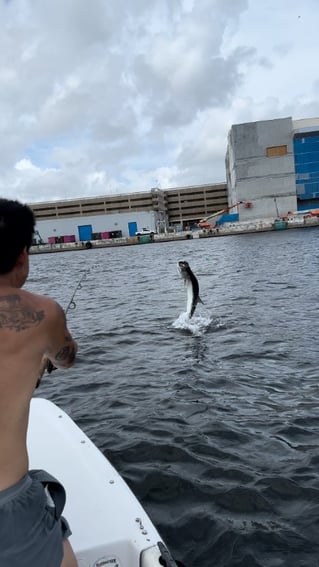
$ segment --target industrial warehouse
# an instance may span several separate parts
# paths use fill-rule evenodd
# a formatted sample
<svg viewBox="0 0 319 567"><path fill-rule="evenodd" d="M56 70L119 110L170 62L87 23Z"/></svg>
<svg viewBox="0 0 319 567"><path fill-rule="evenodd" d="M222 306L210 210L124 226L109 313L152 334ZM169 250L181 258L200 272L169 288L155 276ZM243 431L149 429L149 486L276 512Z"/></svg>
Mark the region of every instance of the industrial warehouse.
<svg viewBox="0 0 319 567"><path fill-rule="evenodd" d="M37 223L36 242L54 244L58 243L81 242L133 237L140 231L146 230L152 233L162 234L172 231L178 232L196 230L222 224L285 218L289 215L316 213L319 206L319 119L294 120L290 117L285 118L233 125L229 132L225 163L227 182L163 190L158 188L135 193L43 203L31 204Z"/></svg>
<svg viewBox="0 0 319 567"><path fill-rule="evenodd" d="M36 216L38 240L51 244L106 239L125 238L135 236L136 232L145 228L154 233L165 233L170 229L181 231L196 228L199 220L203 217L207 217L228 206L227 191L227 183L223 183L173 189L164 191L156 188L149 191L112 196L108 196L34 204L30 205Z"/></svg>

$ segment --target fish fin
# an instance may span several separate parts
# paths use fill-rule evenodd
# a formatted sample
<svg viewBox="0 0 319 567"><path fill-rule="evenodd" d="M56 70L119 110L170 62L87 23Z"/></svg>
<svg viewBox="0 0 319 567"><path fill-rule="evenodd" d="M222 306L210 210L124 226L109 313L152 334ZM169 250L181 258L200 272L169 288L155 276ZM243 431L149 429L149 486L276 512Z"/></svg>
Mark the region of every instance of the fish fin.
<svg viewBox="0 0 319 567"><path fill-rule="evenodd" d="M204 303L199 296L198 297L197 301L204 305Z"/></svg>

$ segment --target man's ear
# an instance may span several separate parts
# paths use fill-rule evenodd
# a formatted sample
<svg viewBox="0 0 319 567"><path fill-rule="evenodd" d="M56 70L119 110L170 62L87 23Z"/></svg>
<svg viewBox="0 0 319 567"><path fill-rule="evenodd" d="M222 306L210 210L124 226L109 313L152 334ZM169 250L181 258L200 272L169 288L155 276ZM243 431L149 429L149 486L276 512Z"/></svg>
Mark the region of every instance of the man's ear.
<svg viewBox="0 0 319 567"><path fill-rule="evenodd" d="M16 262L16 266L19 267L25 264L28 259L28 254L27 247L25 247L19 255Z"/></svg>

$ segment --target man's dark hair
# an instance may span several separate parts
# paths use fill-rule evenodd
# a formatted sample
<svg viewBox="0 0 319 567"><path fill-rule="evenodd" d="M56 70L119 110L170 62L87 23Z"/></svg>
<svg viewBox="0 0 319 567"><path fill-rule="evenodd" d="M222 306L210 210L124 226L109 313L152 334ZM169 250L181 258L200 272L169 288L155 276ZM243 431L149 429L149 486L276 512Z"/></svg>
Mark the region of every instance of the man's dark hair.
<svg viewBox="0 0 319 567"><path fill-rule="evenodd" d="M23 204L15 200L11 200L0 198L0 274L5 274L9 272L13 269L20 254L26 247L28 252L32 242L35 224L35 220L33 212L28 205Z"/></svg>

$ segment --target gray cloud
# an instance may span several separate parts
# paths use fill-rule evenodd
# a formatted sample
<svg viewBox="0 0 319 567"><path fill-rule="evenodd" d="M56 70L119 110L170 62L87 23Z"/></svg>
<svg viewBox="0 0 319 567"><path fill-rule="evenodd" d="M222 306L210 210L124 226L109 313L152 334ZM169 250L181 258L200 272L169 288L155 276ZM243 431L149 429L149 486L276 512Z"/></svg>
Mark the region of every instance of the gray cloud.
<svg viewBox="0 0 319 567"><path fill-rule="evenodd" d="M270 34L263 21L259 24L257 4L247 0L134 0L107 1L103 0L15 0L0 3L0 189L3 195L14 193L24 200L41 201L49 199L148 189L156 184L171 186L223 181L227 131L233 122L269 117L284 110L316 111L315 96L301 107L295 95L287 93L287 99L281 99L278 89L283 79L280 65L286 64L295 53L291 43L292 30L283 31L280 46L277 38L268 46ZM260 39L255 37L255 25L260 26ZM313 3L312 10L319 11Z"/></svg>

